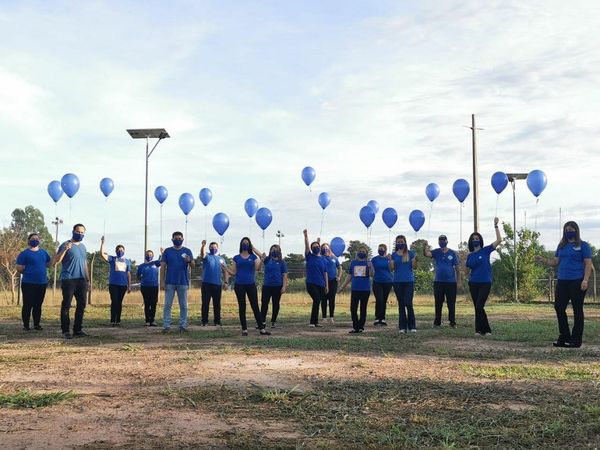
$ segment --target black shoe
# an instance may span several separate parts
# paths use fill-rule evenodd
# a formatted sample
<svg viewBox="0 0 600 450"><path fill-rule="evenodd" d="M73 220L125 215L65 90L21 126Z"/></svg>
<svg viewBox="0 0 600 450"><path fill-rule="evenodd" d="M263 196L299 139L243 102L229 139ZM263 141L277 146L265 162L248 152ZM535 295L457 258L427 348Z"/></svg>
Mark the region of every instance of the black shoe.
<svg viewBox="0 0 600 450"><path fill-rule="evenodd" d="M72 339L73 336L68 332L64 332L66 333L63 333L63 338L66 339Z"/></svg>
<svg viewBox="0 0 600 450"><path fill-rule="evenodd" d="M456 329L455 328L457 327L456 323L450 323L450 328Z"/></svg>
<svg viewBox="0 0 600 450"><path fill-rule="evenodd" d="M386 326L388 325L385 320L381 320L379 321L381 326Z"/></svg>
<svg viewBox="0 0 600 450"><path fill-rule="evenodd" d="M38 331L44 330L42 329L44 328L39 325L37 325L33 327L35 328L34 329Z"/></svg>
<svg viewBox="0 0 600 450"><path fill-rule="evenodd" d="M347 333L352 334L357 334L361 331L354 329L351 330Z"/></svg>
<svg viewBox="0 0 600 450"><path fill-rule="evenodd" d="M580 348L582 344L581 343L571 342L567 345L567 347L572 348Z"/></svg>
<svg viewBox="0 0 600 450"><path fill-rule="evenodd" d="M23 329L23 331L30 331L30 327L28 326L24 326Z"/></svg>
<svg viewBox="0 0 600 450"><path fill-rule="evenodd" d="M115 327L119 327L120 328L121 327L121 323L120 322L116 322L115 325Z"/></svg>
<svg viewBox="0 0 600 450"><path fill-rule="evenodd" d="M270 332L265 329L261 329L260 331L260 335L271 335L271 332Z"/></svg>
<svg viewBox="0 0 600 450"><path fill-rule="evenodd" d="M570 344L567 342L559 341L553 342L553 347L570 347Z"/></svg>
<svg viewBox="0 0 600 450"><path fill-rule="evenodd" d="M110 325L111 327L115 327L116 325L116 323L115 322L111 322Z"/></svg>
<svg viewBox="0 0 600 450"><path fill-rule="evenodd" d="M76 338L85 337L90 337L88 336L90 335L83 331L78 331L80 332L75 332L73 333L73 337L78 337Z"/></svg>
<svg viewBox="0 0 600 450"><path fill-rule="evenodd" d="M201 325L203 327L207 326L208 324L208 322L202 322Z"/></svg>
<svg viewBox="0 0 600 450"><path fill-rule="evenodd" d="M154 327L158 326L153 322L150 322L148 326L150 327Z"/></svg>
<svg viewBox="0 0 600 450"><path fill-rule="evenodd" d="M242 336L248 336L248 331L246 330L242 330Z"/></svg>
<svg viewBox="0 0 600 450"><path fill-rule="evenodd" d="M358 330L359 333L363 333L364 332L364 328L362 328Z"/></svg>
<svg viewBox="0 0 600 450"><path fill-rule="evenodd" d="M378 326L382 325L382 324L380 320L377 320L372 324L377 327Z"/></svg>

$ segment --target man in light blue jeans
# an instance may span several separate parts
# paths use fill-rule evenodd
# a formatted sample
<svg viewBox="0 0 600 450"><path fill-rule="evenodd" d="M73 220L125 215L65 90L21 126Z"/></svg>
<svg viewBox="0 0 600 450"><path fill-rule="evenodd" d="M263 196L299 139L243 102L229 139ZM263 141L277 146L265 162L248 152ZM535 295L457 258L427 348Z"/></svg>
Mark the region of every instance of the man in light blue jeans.
<svg viewBox="0 0 600 450"><path fill-rule="evenodd" d="M177 231L172 234L172 238L173 246L166 249L163 253L161 261L161 277L162 285L165 289L165 302L163 312L163 333L167 333L170 331L171 319L171 312L175 294L176 292L178 299L180 312L179 323L179 328L180 332L187 332L187 296L189 285L189 274L190 270L195 264L191 250L183 246L183 234Z"/></svg>

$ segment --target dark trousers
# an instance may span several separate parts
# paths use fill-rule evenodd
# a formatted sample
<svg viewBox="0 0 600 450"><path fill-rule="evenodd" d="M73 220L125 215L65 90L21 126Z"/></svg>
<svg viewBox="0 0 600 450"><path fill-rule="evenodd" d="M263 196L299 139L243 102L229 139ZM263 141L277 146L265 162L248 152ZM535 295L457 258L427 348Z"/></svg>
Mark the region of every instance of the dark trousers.
<svg viewBox="0 0 600 450"><path fill-rule="evenodd" d="M159 290L158 286L141 286L140 289L143 297L144 305L145 323L154 323L155 320L156 308L158 300L158 296Z"/></svg>
<svg viewBox="0 0 600 450"><path fill-rule="evenodd" d="M306 283L306 287L307 291L313 302L312 304L311 313L310 324L318 325L319 308L326 294L324 287L311 283Z"/></svg>
<svg viewBox="0 0 600 450"><path fill-rule="evenodd" d="M272 300L273 306L271 321L271 323L275 323L277 319L279 313L280 307L280 300L282 295L281 291L283 287L282 285L278 286L263 286L261 296L261 310L262 322L266 323L268 313L269 305L270 300Z"/></svg>
<svg viewBox="0 0 600 450"><path fill-rule="evenodd" d="M214 324L219 326L221 323L221 304L222 286L215 284L203 282L201 286L201 320L203 324L207 324L209 321L209 308L211 297L213 302Z"/></svg>
<svg viewBox="0 0 600 450"><path fill-rule="evenodd" d="M584 300L587 291L581 291L582 278L577 280L558 280L555 289L555 301L554 305L558 321L559 333L559 342L568 342L581 345L584 327L584 314L583 310ZM566 310L570 300L573 310L573 315L574 323L572 331L570 332Z"/></svg>
<svg viewBox="0 0 600 450"><path fill-rule="evenodd" d="M42 310L42 305L46 294L47 284L42 284L22 283L21 287L23 294L22 317L24 328L29 328L30 321L30 317L33 316L33 325L37 327L40 323Z"/></svg>
<svg viewBox="0 0 600 450"><path fill-rule="evenodd" d="M111 323L120 323L121 319L122 305L125 294L127 290L127 286L111 284L109 284L109 292L111 300L111 309L110 307L111 320L110 318Z"/></svg>
<svg viewBox="0 0 600 450"><path fill-rule="evenodd" d="M377 282L373 281L372 291L375 297L375 320L380 321L385 320L386 316L386 311L388 298L393 285L393 283L389 282Z"/></svg>
<svg viewBox="0 0 600 450"><path fill-rule="evenodd" d="M435 312L434 325L441 325L441 319L444 300L446 300L448 312L448 320L451 325L455 325L455 309L457 290L457 282L434 282L434 290Z"/></svg>
<svg viewBox="0 0 600 450"><path fill-rule="evenodd" d="M84 313L86 305L87 289L87 281L83 278L75 279L61 280L61 286L63 297L61 305L61 328L63 333L68 333L70 329L70 319L69 314L73 297L76 299L76 306L73 329L74 334L81 332Z"/></svg>
<svg viewBox="0 0 600 450"><path fill-rule="evenodd" d="M413 305L414 287L414 282L396 282L392 285L397 298L399 310L399 329L416 329L416 322Z"/></svg>
<svg viewBox="0 0 600 450"><path fill-rule="evenodd" d="M485 304L489 296L491 288L491 283L473 283L469 282L469 288L475 311L475 329L477 333L491 333L491 329L487 317L485 310Z"/></svg>
<svg viewBox="0 0 600 450"><path fill-rule="evenodd" d="M329 306L329 317L334 317L335 307L335 301L337 290L338 282L337 284L337 279L329 279L329 288L327 293L325 293L323 298L321 302L321 307L322 317L325 318L327 317L327 306Z"/></svg>
<svg viewBox="0 0 600 450"><path fill-rule="evenodd" d="M246 302L245 297L248 296L248 300L253 311L256 322L259 329L264 329L258 303L258 294L256 284L235 284L234 290L237 298L239 309L239 316L242 330L247 330L246 311Z"/></svg>
<svg viewBox="0 0 600 450"><path fill-rule="evenodd" d="M351 290L351 302L350 306L353 325L353 329L357 331L364 329L365 324L367 315L367 311L368 301L370 295L370 291L361 291ZM360 307L360 317L358 314L359 305Z"/></svg>

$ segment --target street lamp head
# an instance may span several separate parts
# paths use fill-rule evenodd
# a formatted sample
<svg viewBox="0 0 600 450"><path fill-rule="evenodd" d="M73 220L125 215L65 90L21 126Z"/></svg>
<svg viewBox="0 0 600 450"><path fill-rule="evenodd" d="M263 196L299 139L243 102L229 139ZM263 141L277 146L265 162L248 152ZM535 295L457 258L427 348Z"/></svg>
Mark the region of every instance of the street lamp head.
<svg viewBox="0 0 600 450"><path fill-rule="evenodd" d="M527 179L528 173L507 173L508 180L511 182L518 180Z"/></svg>
<svg viewBox="0 0 600 450"><path fill-rule="evenodd" d="M139 139L154 138L161 139L170 138L168 132L163 128L155 128L151 129L127 129L127 131L133 139Z"/></svg>

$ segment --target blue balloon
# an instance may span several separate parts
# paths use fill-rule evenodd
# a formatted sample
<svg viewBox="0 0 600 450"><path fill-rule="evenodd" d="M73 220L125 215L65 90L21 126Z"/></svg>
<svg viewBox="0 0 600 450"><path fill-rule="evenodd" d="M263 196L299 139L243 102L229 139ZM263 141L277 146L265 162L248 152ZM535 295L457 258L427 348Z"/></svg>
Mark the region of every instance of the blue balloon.
<svg viewBox="0 0 600 450"><path fill-rule="evenodd" d="M162 186L159 186L155 188L154 195L157 201L162 205L167 198L168 196L168 191L166 187Z"/></svg>
<svg viewBox="0 0 600 450"><path fill-rule="evenodd" d="M62 196L63 194L63 190L61 186L61 182L60 182L56 180L52 180L48 185L47 189L48 193L54 202L57 203Z"/></svg>
<svg viewBox="0 0 600 450"><path fill-rule="evenodd" d="M271 224L272 220L272 215L271 211L267 208L265 207L261 207L261 208L257 210L255 219L257 224L258 224L261 229L264 230Z"/></svg>
<svg viewBox="0 0 600 450"><path fill-rule="evenodd" d="M223 236L230 224L228 216L224 213L217 213L213 218L212 222L214 230L221 236Z"/></svg>
<svg viewBox="0 0 600 450"><path fill-rule="evenodd" d="M314 180L316 176L316 172L315 171L312 167L308 166L302 170L302 171L301 175L302 179L307 186L311 186L310 185Z"/></svg>
<svg viewBox="0 0 600 450"><path fill-rule="evenodd" d="M199 197L203 205L206 206L209 204L212 199L212 193L210 189L208 188L202 188L199 193Z"/></svg>
<svg viewBox="0 0 600 450"><path fill-rule="evenodd" d="M114 183L112 179L108 178L103 178L100 182L100 190L101 190L105 197L107 197L111 194L114 189Z"/></svg>
<svg viewBox="0 0 600 450"><path fill-rule="evenodd" d="M78 177L75 174L69 173L63 176L61 180L61 185L62 189L67 196L71 198L77 193L80 187L80 182Z"/></svg>
<svg viewBox="0 0 600 450"><path fill-rule="evenodd" d="M390 207L383 210L382 217L383 221L388 228L390 229L394 226L397 221L398 217L396 210Z"/></svg>
<svg viewBox="0 0 600 450"><path fill-rule="evenodd" d="M468 182L464 179L458 179L453 183L453 187L452 189L454 194L461 204L467 197L470 191L470 187Z"/></svg>
<svg viewBox="0 0 600 450"><path fill-rule="evenodd" d="M508 177L505 172L498 171L493 174L491 178L491 184L496 193L499 194L505 189L508 183Z"/></svg>
<svg viewBox="0 0 600 450"><path fill-rule="evenodd" d="M366 204L371 207L375 214L379 211L379 204L378 202L374 200L371 200Z"/></svg>
<svg viewBox="0 0 600 450"><path fill-rule="evenodd" d="M528 174L527 179L527 185L529 189L535 197L539 197L539 196L544 190L547 184L547 178L544 172L540 170L533 170Z"/></svg>
<svg viewBox="0 0 600 450"><path fill-rule="evenodd" d="M425 217L424 213L420 210L412 210L409 216L409 222L415 232L418 232L421 228L425 222Z"/></svg>
<svg viewBox="0 0 600 450"><path fill-rule="evenodd" d="M326 192L322 192L319 196L318 198L318 202L321 207L323 210L327 208L331 201L330 195Z"/></svg>
<svg viewBox="0 0 600 450"><path fill-rule="evenodd" d="M179 198L179 206L182 211L186 216L190 213L193 208L195 203L193 195L189 193L183 193Z"/></svg>
<svg viewBox="0 0 600 450"><path fill-rule="evenodd" d="M251 217L255 215L258 209L258 202L254 198L250 198L245 201L244 208L248 216Z"/></svg>
<svg viewBox="0 0 600 450"><path fill-rule="evenodd" d="M330 248L332 252L336 257L340 257L343 255L345 248L345 241L340 237L335 237L331 240L330 244Z"/></svg>
<svg viewBox="0 0 600 450"><path fill-rule="evenodd" d="M367 205L366 205L361 208L361 209L359 213L359 217L363 224L368 228L370 227L373 222L375 218L375 213L371 206Z"/></svg>
<svg viewBox="0 0 600 450"><path fill-rule="evenodd" d="M438 197L440 193L440 189L438 185L435 183L431 183L426 186L425 192L428 199L432 202Z"/></svg>

